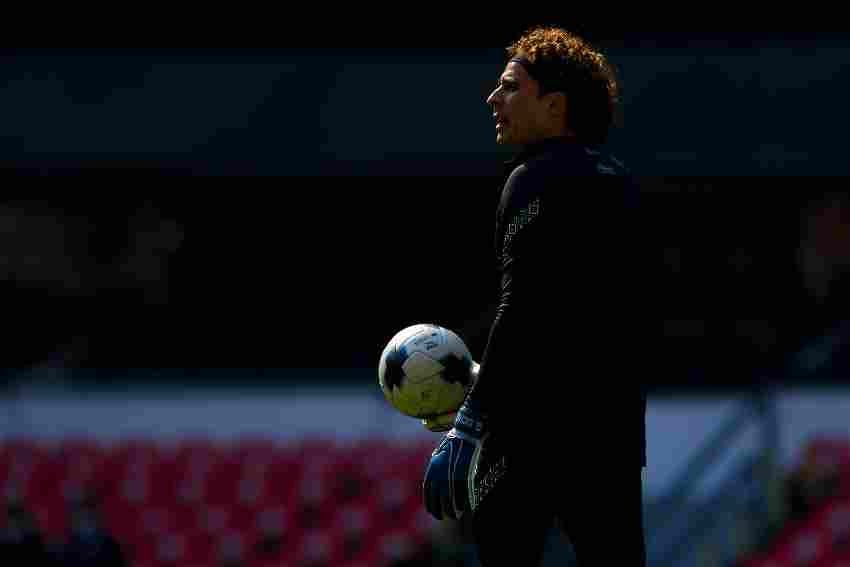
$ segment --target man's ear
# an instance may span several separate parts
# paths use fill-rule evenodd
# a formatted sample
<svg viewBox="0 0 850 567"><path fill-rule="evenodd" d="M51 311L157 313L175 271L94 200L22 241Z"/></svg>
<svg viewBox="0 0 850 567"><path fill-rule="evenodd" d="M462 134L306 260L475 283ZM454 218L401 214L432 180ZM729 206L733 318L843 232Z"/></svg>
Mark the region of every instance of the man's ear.
<svg viewBox="0 0 850 567"><path fill-rule="evenodd" d="M550 111L556 118L565 118L567 110L568 100L565 92L555 91L556 92L547 93L547 104Z"/></svg>

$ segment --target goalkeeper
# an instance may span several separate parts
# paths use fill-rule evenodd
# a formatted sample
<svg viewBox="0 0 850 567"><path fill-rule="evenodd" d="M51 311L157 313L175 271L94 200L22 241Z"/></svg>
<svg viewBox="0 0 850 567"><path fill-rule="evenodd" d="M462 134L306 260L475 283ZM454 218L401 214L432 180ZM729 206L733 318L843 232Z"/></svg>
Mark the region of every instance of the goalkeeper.
<svg viewBox="0 0 850 567"><path fill-rule="evenodd" d="M603 150L612 123L618 90L615 72L603 56L582 39L562 29L543 27L529 31L508 48L509 61L488 100L496 123L497 142L519 149L508 165L497 214L495 244L501 275L499 304L476 379L450 429L435 449L424 474L423 496L427 510L437 519L458 519L469 514L481 565L539 565L548 531L555 521L569 538L580 566L646 565L642 513L642 470L645 465L645 390L638 381L648 357L648 289L644 284L647 247L637 208L638 188L623 165Z"/></svg>

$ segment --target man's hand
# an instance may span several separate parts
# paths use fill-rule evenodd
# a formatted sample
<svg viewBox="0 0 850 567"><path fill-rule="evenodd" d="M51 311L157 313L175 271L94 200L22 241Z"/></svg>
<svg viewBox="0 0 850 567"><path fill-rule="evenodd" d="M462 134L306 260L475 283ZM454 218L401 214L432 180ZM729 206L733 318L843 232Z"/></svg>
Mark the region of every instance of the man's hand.
<svg viewBox="0 0 850 567"><path fill-rule="evenodd" d="M458 412L454 411L449 413L435 416L423 419L421 421L424 427L430 431L435 432L444 432L448 431L452 428Z"/></svg>
<svg viewBox="0 0 850 567"><path fill-rule="evenodd" d="M482 441L487 433L485 416L467 401L458 411L453 427L442 439L434 451L425 472L423 484L423 499L427 511L438 520L446 518L457 520L470 508L469 498L471 477L470 472L473 464L478 458Z"/></svg>

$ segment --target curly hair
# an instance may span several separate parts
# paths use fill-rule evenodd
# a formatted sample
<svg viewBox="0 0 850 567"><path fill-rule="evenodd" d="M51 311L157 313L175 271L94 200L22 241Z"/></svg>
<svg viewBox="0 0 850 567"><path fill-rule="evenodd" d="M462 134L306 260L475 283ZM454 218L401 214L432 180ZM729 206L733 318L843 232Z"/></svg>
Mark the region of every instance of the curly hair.
<svg viewBox="0 0 850 567"><path fill-rule="evenodd" d="M619 99L620 89L615 70L604 55L583 39L561 28L548 26L538 26L526 32L506 49L510 58L520 58L530 63L529 73L541 84L543 94L556 91L563 92L568 95L567 123L580 140L590 144L602 144L607 140Z"/></svg>

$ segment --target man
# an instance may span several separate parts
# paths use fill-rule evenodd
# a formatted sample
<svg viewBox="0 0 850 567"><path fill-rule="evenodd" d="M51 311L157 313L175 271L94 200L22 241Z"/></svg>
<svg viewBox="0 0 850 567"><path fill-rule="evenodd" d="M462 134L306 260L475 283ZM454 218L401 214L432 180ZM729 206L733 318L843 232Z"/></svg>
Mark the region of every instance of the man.
<svg viewBox="0 0 850 567"><path fill-rule="evenodd" d="M582 39L560 28L540 27L526 33L508 48L509 61L487 102L492 108L498 143L516 146L519 151L509 167L498 207L495 244L501 272L501 297L475 383L457 414L454 425L437 446L425 472L423 495L427 510L438 519L470 518L481 565L539 565L549 527L557 520L570 541L580 566L646 565L642 515L642 470L645 465L645 393L637 377L647 370L651 310L645 269L647 248L636 210L638 190L621 163L601 150L613 120L617 91L616 76L604 57Z"/></svg>

